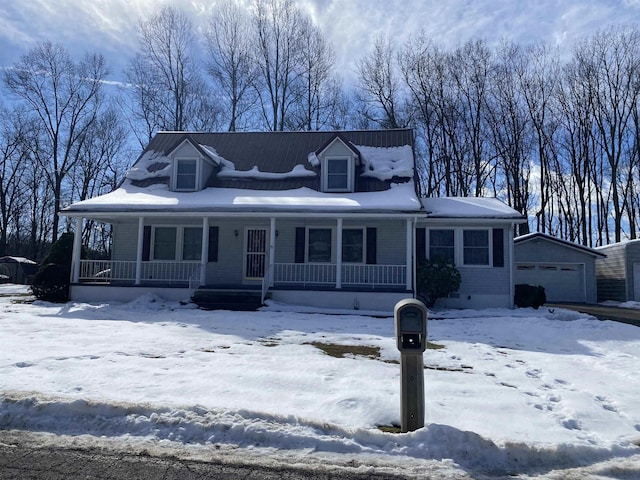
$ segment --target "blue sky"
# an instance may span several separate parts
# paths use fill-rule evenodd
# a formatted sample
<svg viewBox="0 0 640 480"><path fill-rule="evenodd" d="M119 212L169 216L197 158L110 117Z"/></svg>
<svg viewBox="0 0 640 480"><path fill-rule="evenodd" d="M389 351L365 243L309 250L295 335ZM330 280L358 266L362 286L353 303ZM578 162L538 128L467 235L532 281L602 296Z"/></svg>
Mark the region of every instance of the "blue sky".
<svg viewBox="0 0 640 480"><path fill-rule="evenodd" d="M575 41L609 24L636 23L640 22L640 0L298 0L299 6L313 17L334 45L337 55L337 65L345 77L353 76L355 60L365 55L376 36L386 35L400 43L411 34L422 30L446 47L453 47L472 38L483 38L492 43L504 38L522 43L546 41L568 52ZM148 17L164 3L157 0L4 0L0 6L0 67L10 66L37 41L48 40L62 44L76 57L91 49L104 54L112 70L111 79L121 79L122 68L136 47L136 28L139 17ZM170 4L184 9L195 21L204 23L216 0L172 0ZM239 0L247 4L251 0Z"/></svg>

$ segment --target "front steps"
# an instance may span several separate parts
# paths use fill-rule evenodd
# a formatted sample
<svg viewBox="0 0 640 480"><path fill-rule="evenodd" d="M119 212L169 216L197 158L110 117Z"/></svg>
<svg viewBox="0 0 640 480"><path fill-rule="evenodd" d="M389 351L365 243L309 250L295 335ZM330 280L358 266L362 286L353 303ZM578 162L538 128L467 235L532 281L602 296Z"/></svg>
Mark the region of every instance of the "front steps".
<svg viewBox="0 0 640 480"><path fill-rule="evenodd" d="M196 290L191 298L193 302L197 304L199 308L207 310L254 311L262 306L261 295L261 290L233 289L213 289L201 288Z"/></svg>

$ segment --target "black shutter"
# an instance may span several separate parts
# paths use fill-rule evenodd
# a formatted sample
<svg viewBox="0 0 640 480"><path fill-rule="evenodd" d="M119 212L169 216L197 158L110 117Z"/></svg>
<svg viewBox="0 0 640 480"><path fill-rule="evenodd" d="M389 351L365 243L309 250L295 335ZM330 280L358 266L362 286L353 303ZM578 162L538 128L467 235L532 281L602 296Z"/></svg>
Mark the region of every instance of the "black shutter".
<svg viewBox="0 0 640 480"><path fill-rule="evenodd" d="M218 262L218 255L219 233L219 226L209 226L208 253L208 262Z"/></svg>
<svg viewBox="0 0 640 480"><path fill-rule="evenodd" d="M426 260L426 228L416 228L416 259L418 264Z"/></svg>
<svg viewBox="0 0 640 480"><path fill-rule="evenodd" d="M143 235L142 261L150 261L150 255L151 233L151 226L144 226Z"/></svg>
<svg viewBox="0 0 640 480"><path fill-rule="evenodd" d="M304 263L305 257L305 236L306 231L305 227L296 227L295 234L295 263Z"/></svg>
<svg viewBox="0 0 640 480"><path fill-rule="evenodd" d="M366 264L370 264L373 265L377 264L377 232L376 228L371 227L366 229Z"/></svg>
<svg viewBox="0 0 640 480"><path fill-rule="evenodd" d="M493 228L493 267L504 267L504 233L503 229L499 228Z"/></svg>

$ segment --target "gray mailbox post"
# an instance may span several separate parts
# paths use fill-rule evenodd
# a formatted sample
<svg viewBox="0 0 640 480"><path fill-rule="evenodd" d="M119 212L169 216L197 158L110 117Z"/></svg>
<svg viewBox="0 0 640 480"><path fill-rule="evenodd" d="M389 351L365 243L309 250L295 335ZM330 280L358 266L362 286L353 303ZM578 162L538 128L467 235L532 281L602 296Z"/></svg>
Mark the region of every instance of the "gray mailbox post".
<svg viewBox="0 0 640 480"><path fill-rule="evenodd" d="M427 343L427 307L417 299L405 299L395 304L394 316L397 347L401 353L401 429L404 433L424 427L424 371L423 356Z"/></svg>

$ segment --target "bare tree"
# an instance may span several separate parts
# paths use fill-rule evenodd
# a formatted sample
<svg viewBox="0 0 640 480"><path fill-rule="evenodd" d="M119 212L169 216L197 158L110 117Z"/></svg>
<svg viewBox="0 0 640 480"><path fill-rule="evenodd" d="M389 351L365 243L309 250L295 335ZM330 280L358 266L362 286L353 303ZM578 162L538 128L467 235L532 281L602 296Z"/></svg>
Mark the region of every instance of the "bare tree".
<svg viewBox="0 0 640 480"><path fill-rule="evenodd" d="M217 121L217 107L213 104L200 75L198 65L192 53L195 41L193 25L183 12L175 8L167 6L145 21L139 23L139 50L126 69L125 74L130 84L131 111L129 116L134 120L132 124L141 145L145 146L156 131L161 130L181 131L190 129L193 125L205 125L214 126Z"/></svg>
<svg viewBox="0 0 640 480"><path fill-rule="evenodd" d="M410 93L409 108L411 108L419 142L417 146L422 153L422 160L419 164L422 182L422 190L428 197L452 192L451 173L451 165L448 160L447 149L446 123L449 116L451 100L449 93L446 63L447 54L433 45L430 39L422 34L408 42L398 56L403 79Z"/></svg>
<svg viewBox="0 0 640 480"><path fill-rule="evenodd" d="M295 130L320 130L331 124L332 119L336 119L336 110L339 106L342 87L341 83L333 72L335 54L318 27L312 24L311 19L305 18L301 26L302 30L302 60L299 80L300 96L295 106L291 128Z"/></svg>
<svg viewBox="0 0 640 480"><path fill-rule="evenodd" d="M209 24L205 35L208 54L208 71L218 86L225 105L224 111L228 112L228 131L235 131L243 126L243 118L256 103L254 85L257 77L258 71L254 56L255 34L251 20L246 10L236 3L224 2L216 6L210 17Z"/></svg>
<svg viewBox="0 0 640 480"><path fill-rule="evenodd" d="M5 70L4 83L10 93L37 119L42 133L42 137L37 149L32 150L43 168L44 177L54 196L52 228L52 240L57 240L59 220L58 215L63 200L62 196L65 180L77 161L78 145L84 140L86 131L94 122L100 106L100 93L107 71L104 59L101 55L88 54L80 61L74 62L63 47L47 42L38 44L26 54L10 69Z"/></svg>
<svg viewBox="0 0 640 480"><path fill-rule="evenodd" d="M636 29L615 29L611 28L597 34L579 48L576 54L577 59L589 72L588 80L592 93L591 97L595 116L595 122L601 147L607 162L608 171L610 175L611 199L613 206L614 231L615 241L619 242L622 238L622 223L627 201L627 190L632 183L631 151L635 136L633 132L633 114L640 98L640 82L638 74L640 67L640 35Z"/></svg>
<svg viewBox="0 0 640 480"><path fill-rule="evenodd" d="M381 128L399 128L406 127L409 123L409 118L405 105L405 99L395 61L395 54L391 42L387 39L380 37L375 42L372 52L357 63L358 82L357 87L357 97L362 109L362 115Z"/></svg>
<svg viewBox="0 0 640 480"><path fill-rule="evenodd" d="M304 19L298 7L290 0L256 0L255 4L254 19L257 38L256 56L259 72L256 84L263 119L268 130L281 131L285 129L287 117L293 104L298 100L300 93L298 88L303 55L302 37Z"/></svg>
<svg viewBox="0 0 640 480"><path fill-rule="evenodd" d="M538 166L540 170L538 187L539 203L536 213L537 230L545 233L549 224L547 220L547 205L550 200L553 180L551 172L557 150L555 146L555 137L557 130L557 123L554 118L554 107L560 82L560 70L557 59L547 47L543 45L530 47L524 50L523 62L516 65L516 72L527 108L536 142Z"/></svg>
<svg viewBox="0 0 640 480"><path fill-rule="evenodd" d="M12 111L2 108L0 122L0 256L7 255L8 239L20 223L20 215L27 200L23 182L23 178L30 162L29 136L36 127L35 122L30 122L23 112L17 109ZM14 241L13 249L17 247Z"/></svg>
<svg viewBox="0 0 640 480"><path fill-rule="evenodd" d="M531 157L532 139L530 127L530 120L524 98L518 84L515 65L521 62L523 53L521 48L514 44L505 44L501 46L497 54L497 61L494 71L493 90L488 110L494 147L499 159L503 177L503 187L506 191L508 202L513 208L527 216L530 198ZM520 234L530 233L528 224L521 224L518 229Z"/></svg>
<svg viewBox="0 0 640 480"><path fill-rule="evenodd" d="M450 74L454 82L460 125L457 142L461 144L458 150L460 155L458 171L461 173L460 184L465 185L464 177L468 178L470 185L466 186L462 192L468 195L482 196L495 167L488 143L486 112L487 95L489 95L492 64L492 54L484 41L469 41L454 52L449 62Z"/></svg>

